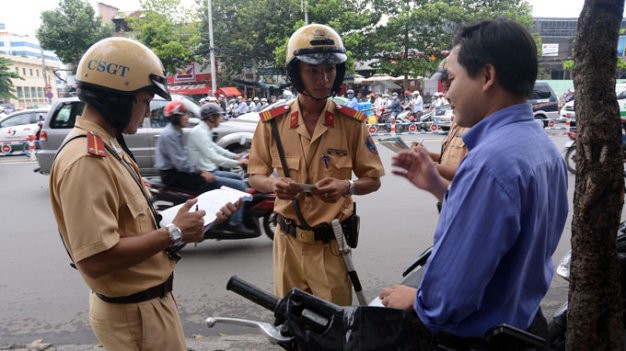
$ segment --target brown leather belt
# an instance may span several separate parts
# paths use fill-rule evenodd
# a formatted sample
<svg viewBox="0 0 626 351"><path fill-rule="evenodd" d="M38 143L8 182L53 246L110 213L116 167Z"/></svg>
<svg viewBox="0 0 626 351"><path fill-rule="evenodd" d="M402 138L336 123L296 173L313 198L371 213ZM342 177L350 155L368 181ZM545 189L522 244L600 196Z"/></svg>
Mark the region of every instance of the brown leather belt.
<svg viewBox="0 0 626 351"><path fill-rule="evenodd" d="M313 242L320 241L324 243L328 243L335 238L334 233L330 224L324 223L318 225L309 229L303 228L295 224L295 221L277 214L277 221L280 228L285 234L305 242Z"/></svg>
<svg viewBox="0 0 626 351"><path fill-rule="evenodd" d="M161 298L165 297L168 293L172 291L173 285L173 272L166 281L156 286L152 287L140 292L128 296L118 297L108 297L96 292L95 294L102 300L109 303L122 304L137 303L149 300L157 297Z"/></svg>

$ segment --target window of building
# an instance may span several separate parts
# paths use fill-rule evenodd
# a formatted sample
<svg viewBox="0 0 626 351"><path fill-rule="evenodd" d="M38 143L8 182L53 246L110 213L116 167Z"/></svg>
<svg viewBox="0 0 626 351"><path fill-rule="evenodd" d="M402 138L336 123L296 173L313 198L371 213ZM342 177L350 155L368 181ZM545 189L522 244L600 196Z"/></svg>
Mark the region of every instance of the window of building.
<svg viewBox="0 0 626 351"><path fill-rule="evenodd" d="M15 67L15 73L19 75L19 68L17 67Z"/></svg>
<svg viewBox="0 0 626 351"><path fill-rule="evenodd" d="M36 76L39 77L39 69L37 69L36 72Z"/></svg>
<svg viewBox="0 0 626 351"><path fill-rule="evenodd" d="M44 98L43 88L41 87L37 87L37 94L39 98Z"/></svg>
<svg viewBox="0 0 626 351"><path fill-rule="evenodd" d="M28 87L24 87L24 97L28 99L29 97L30 99L30 89Z"/></svg>
<svg viewBox="0 0 626 351"><path fill-rule="evenodd" d="M17 93L18 99L22 99L23 97L23 91L22 87L17 87Z"/></svg>
<svg viewBox="0 0 626 351"><path fill-rule="evenodd" d="M28 70L30 70L30 76L32 77L33 76L33 72L32 68Z"/></svg>
<svg viewBox="0 0 626 351"><path fill-rule="evenodd" d="M32 98L36 98L37 96L37 92L36 87L31 87L31 94Z"/></svg>
<svg viewBox="0 0 626 351"><path fill-rule="evenodd" d="M26 69L24 68L22 68L22 72L23 74L21 75L26 76Z"/></svg>

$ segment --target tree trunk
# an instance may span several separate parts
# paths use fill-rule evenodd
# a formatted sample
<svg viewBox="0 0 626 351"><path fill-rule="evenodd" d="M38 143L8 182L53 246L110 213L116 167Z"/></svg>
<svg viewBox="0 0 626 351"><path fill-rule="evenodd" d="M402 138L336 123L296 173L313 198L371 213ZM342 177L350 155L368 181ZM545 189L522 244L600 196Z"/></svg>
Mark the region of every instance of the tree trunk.
<svg viewBox="0 0 626 351"><path fill-rule="evenodd" d="M577 172L575 187L572 229L572 255L570 279L567 343L567 350L623 350L623 342L621 288L616 249L616 235L620 220L624 196L623 164L622 159L622 132L615 90L616 53L618 34L624 6L624 0L586 0L579 19L573 71L576 101L577 129L578 133L576 162Z"/></svg>

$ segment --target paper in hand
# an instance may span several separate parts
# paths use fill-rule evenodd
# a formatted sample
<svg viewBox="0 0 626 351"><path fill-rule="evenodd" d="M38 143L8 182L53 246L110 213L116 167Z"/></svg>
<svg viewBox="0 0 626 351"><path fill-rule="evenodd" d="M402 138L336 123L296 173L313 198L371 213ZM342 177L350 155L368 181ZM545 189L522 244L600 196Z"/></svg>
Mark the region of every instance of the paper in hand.
<svg viewBox="0 0 626 351"><path fill-rule="evenodd" d="M197 205L199 209L206 211L204 218L204 223L205 229L211 226L216 219L216 213L225 205L230 202L230 203L236 204L241 197L245 201L249 201L252 199L252 195L248 193L224 186L221 187L221 188L205 192L198 196ZM183 204L180 204L161 211L162 219L159 224L163 227L171 223Z"/></svg>
<svg viewBox="0 0 626 351"><path fill-rule="evenodd" d="M403 140L402 138L395 136L397 137L392 137L380 139L378 141L380 144L386 147L395 152L410 148Z"/></svg>

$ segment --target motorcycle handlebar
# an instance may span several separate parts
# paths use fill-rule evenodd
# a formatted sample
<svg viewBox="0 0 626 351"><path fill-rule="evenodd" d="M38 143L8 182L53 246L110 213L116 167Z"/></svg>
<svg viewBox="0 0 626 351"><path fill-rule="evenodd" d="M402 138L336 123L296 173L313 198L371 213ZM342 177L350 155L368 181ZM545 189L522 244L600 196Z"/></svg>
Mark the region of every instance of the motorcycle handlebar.
<svg viewBox="0 0 626 351"><path fill-rule="evenodd" d="M234 275L229 280L226 288L255 303L275 313L278 307L280 300L276 297L243 280L238 277L239 276Z"/></svg>

